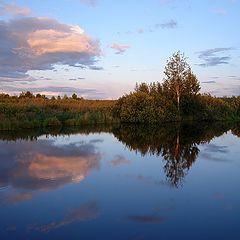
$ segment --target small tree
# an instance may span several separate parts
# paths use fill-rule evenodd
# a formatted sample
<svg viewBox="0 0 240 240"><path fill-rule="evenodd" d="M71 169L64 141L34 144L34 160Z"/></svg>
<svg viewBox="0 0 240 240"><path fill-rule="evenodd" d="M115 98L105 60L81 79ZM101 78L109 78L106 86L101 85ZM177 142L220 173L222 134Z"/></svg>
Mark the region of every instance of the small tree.
<svg viewBox="0 0 240 240"><path fill-rule="evenodd" d="M72 94L72 99L77 100L78 98L77 94L75 93Z"/></svg>
<svg viewBox="0 0 240 240"><path fill-rule="evenodd" d="M190 67L186 61L184 54L181 54L179 51L173 54L173 55L167 62L164 73L166 76L163 85L164 91L171 95L172 97L176 99L178 111L179 111L181 98L185 95L194 95L198 93L200 89L199 83L196 77L192 72Z"/></svg>
<svg viewBox="0 0 240 240"><path fill-rule="evenodd" d="M26 91L28 92L22 92L19 96L19 98L34 98L33 92L32 94L30 91Z"/></svg>

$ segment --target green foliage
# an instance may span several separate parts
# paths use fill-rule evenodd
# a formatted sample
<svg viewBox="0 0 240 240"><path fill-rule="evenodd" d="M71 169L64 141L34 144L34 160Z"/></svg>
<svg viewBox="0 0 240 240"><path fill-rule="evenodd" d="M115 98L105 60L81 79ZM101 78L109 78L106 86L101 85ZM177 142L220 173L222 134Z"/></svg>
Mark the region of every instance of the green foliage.
<svg viewBox="0 0 240 240"><path fill-rule="evenodd" d="M199 83L196 77L192 72L190 66L187 64L186 59L182 53L178 52L173 54L173 55L167 63L165 69L164 73L166 77L165 77L163 85L164 92L176 100L178 111L180 110L180 103L183 97L184 96L195 95L199 93L200 87Z"/></svg>
<svg viewBox="0 0 240 240"><path fill-rule="evenodd" d="M112 110L115 104L115 101L105 100L84 100L81 98L74 99L70 98L53 98L49 99L39 94L30 98L28 97L22 97L11 96L4 94L0 94L0 130L11 130L32 128L48 126L50 127L61 126L73 126L90 125L104 123L111 123L120 121L112 115L114 114Z"/></svg>
<svg viewBox="0 0 240 240"><path fill-rule="evenodd" d="M149 84L145 83L137 84L133 92L122 97L118 101L115 107L115 113L121 122L131 122L150 123L159 122L182 121L200 121L207 120L209 121L236 120L240 119L240 97L224 98L219 98L208 95L203 95L199 94L200 89L200 85L195 74L194 75L183 54L176 52L168 61L164 72L166 76L162 84L158 82L154 82Z"/></svg>
<svg viewBox="0 0 240 240"><path fill-rule="evenodd" d="M46 127L61 126L62 125L58 118L56 116L54 117L48 118L44 121L43 125Z"/></svg>

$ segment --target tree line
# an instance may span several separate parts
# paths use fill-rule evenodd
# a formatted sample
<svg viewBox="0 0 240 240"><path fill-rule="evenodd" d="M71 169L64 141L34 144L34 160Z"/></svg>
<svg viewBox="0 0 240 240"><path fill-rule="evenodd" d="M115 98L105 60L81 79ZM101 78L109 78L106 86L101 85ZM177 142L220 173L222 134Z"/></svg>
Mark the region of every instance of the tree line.
<svg viewBox="0 0 240 240"><path fill-rule="evenodd" d="M121 97L118 101L115 108L116 114L119 118L121 122L139 122L146 123L180 121L201 121L206 120L210 121L223 120L240 120L240 96L228 98L226 97L220 98L211 96L210 94L200 94L200 84L196 76L192 71L183 54L176 52L167 62L164 73L165 77L163 83L155 82L149 84L145 83L137 84L134 91Z"/></svg>
<svg viewBox="0 0 240 240"><path fill-rule="evenodd" d="M117 100L88 100L78 96L74 92L70 98L67 95L48 98L48 97L39 93L35 95L29 91L23 92L18 96L11 96L7 94L0 94L0 130L11 130L25 128L30 128L56 126L78 126L85 125L117 123L121 122L126 123L158 123L171 122L194 121L232 121L240 120L240 96L236 97L215 97L208 94L200 94L200 84L196 76L187 62L183 53L175 52L167 62L164 73L165 77L162 83L158 82L136 84L134 91L124 95Z"/></svg>

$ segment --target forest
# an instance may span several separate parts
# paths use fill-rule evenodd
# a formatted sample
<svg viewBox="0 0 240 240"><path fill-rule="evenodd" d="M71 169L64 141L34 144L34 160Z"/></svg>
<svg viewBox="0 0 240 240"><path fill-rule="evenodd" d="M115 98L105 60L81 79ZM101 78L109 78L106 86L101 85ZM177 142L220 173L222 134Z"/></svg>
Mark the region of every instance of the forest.
<svg viewBox="0 0 240 240"><path fill-rule="evenodd" d="M216 121L240 121L240 96L226 97L217 97L200 93L200 83L187 62L184 54L176 51L167 62L164 73L165 76L162 82L145 83L137 84L134 91L124 95L117 100L88 100L77 96L74 92L70 98L67 95L49 98L44 95L38 94L35 95L29 91L23 92L18 96L12 96L4 93L0 94L0 130L8 130L27 129L43 127L77 126L103 124L124 123L150 123L152 124L170 122Z"/></svg>

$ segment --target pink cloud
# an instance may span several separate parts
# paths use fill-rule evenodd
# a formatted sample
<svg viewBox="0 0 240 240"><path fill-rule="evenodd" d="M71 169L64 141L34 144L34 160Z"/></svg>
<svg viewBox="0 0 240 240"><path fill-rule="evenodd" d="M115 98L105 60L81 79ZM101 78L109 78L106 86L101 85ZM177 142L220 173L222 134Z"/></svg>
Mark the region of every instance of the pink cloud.
<svg viewBox="0 0 240 240"><path fill-rule="evenodd" d="M70 28L71 32L65 32L52 29L48 29L38 30L33 32L29 34L27 41L31 49L33 49L35 53L40 55L49 53L66 52L71 52L84 53L82 52L99 55L99 50L97 45L91 44L91 39L77 26Z"/></svg>
<svg viewBox="0 0 240 240"><path fill-rule="evenodd" d="M0 77L6 78L27 79L27 72L30 70L40 70L53 69L54 65L58 64L74 66L93 67L101 53L100 45L98 41L87 35L79 26L75 26L58 22L57 20L50 18L25 17L19 19L19 18L8 21L2 21L0 28L1 39L0 50L2 53L0 56Z"/></svg>
<svg viewBox="0 0 240 240"><path fill-rule="evenodd" d="M27 16L31 14L31 10L29 8L25 7L21 7L14 4L12 4L0 3L0 15L10 14L12 15Z"/></svg>
<svg viewBox="0 0 240 240"><path fill-rule="evenodd" d="M109 47L115 50L115 54L123 54L126 50L130 48L130 45L126 45L115 43L114 43Z"/></svg>
<svg viewBox="0 0 240 240"><path fill-rule="evenodd" d="M121 155L117 155L116 158L111 161L111 165L114 167L120 166L123 165L130 164L130 161L126 159L122 156Z"/></svg>

